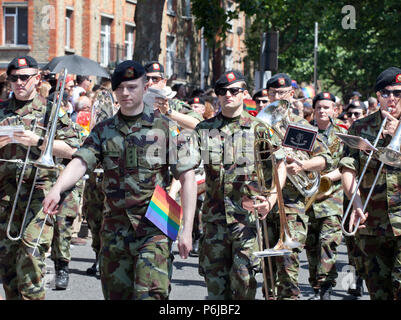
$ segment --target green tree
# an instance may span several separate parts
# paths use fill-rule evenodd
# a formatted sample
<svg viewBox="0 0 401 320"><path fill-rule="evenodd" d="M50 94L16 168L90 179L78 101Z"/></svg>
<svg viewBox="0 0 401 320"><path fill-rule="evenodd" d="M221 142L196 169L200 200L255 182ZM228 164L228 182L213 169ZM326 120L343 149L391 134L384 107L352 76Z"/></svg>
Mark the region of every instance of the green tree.
<svg viewBox="0 0 401 320"><path fill-rule="evenodd" d="M346 99L351 91L358 90L366 97L373 94L373 86L378 75L381 71L390 66L401 66L401 37L398 36L401 30L400 18L401 4L399 0L346 1L340 0L309 0L305 1L291 0L234 0L237 5L236 12L229 15L225 12L215 11L220 15L205 23L205 17L212 11L194 11L197 27L213 28L213 32L204 36L213 38L217 35L223 39L225 31L224 26L227 20L237 17L239 12L243 11L252 21L251 26L247 28L246 43L248 51L248 58L258 65L260 50L260 41L262 32L273 30L279 31L279 71L288 73L291 77L299 82L313 82L314 60L313 52L314 44L314 23L319 22L318 73L318 78L322 84L322 90L330 90ZM343 23L348 15L341 11L347 5L351 5L355 10L355 28L345 29ZM192 0L193 5L202 2L204 6L213 1L215 7L219 1Z"/></svg>

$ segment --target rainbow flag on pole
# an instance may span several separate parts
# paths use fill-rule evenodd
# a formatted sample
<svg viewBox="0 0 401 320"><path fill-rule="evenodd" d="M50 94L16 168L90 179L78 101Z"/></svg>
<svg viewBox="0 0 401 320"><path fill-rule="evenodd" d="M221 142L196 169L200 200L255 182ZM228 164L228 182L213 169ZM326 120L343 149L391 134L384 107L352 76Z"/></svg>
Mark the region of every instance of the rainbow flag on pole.
<svg viewBox="0 0 401 320"><path fill-rule="evenodd" d="M150 203L149 204L145 217L147 218L161 230L165 234L174 241L177 239L178 234L180 227L183 214L182 209L174 199L170 197L164 189L157 185L154 192Z"/></svg>

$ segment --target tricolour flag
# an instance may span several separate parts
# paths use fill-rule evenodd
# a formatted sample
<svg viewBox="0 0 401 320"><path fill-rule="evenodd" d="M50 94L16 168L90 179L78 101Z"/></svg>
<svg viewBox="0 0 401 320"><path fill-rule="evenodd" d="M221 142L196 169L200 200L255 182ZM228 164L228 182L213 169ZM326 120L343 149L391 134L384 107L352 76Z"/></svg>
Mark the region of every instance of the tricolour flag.
<svg viewBox="0 0 401 320"><path fill-rule="evenodd" d="M181 223L183 212L182 214L182 209L174 199L170 197L164 189L157 185L154 192L146 213L145 216L165 234L174 241L177 238Z"/></svg>

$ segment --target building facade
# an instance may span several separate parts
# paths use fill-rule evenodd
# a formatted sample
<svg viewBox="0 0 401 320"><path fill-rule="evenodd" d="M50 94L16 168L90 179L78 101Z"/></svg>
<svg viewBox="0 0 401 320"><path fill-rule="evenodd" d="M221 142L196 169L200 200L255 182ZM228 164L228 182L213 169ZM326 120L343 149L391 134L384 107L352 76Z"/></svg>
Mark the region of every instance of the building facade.
<svg viewBox="0 0 401 320"><path fill-rule="evenodd" d="M9 62L16 56L26 54L33 56L42 67L54 57L72 54L80 55L96 61L111 72L117 63L123 60L132 58L135 48L135 33L136 25L134 20L137 1L148 1L144 0L24 0L16 1L0 0L0 70L4 70ZM245 15L232 22L232 27L222 47L218 49L217 55L221 58L219 66L213 65L212 54L202 39L202 32L195 27L191 9L190 0L166 0L163 12L159 60L165 67L166 76L174 82L186 83L192 87L207 87L213 85L213 80L226 70L235 69L245 72L244 58L247 54L244 43L245 33ZM226 10L232 10L233 2L225 1Z"/></svg>

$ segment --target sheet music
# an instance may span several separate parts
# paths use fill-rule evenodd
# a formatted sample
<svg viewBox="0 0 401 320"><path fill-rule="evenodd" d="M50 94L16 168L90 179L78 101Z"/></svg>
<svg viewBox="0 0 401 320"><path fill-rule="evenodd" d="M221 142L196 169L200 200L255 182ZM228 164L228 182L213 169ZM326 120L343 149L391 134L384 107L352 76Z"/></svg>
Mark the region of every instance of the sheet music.
<svg viewBox="0 0 401 320"><path fill-rule="evenodd" d="M354 136L346 134L340 133L335 133L345 144L352 148L353 148L365 151L373 151L377 152L378 150L366 139L358 136Z"/></svg>
<svg viewBox="0 0 401 320"><path fill-rule="evenodd" d="M0 136L8 136L12 139L11 143L17 143L13 138L14 134L14 132L23 132L24 130L24 126L22 125L18 125L14 126L0 126Z"/></svg>

